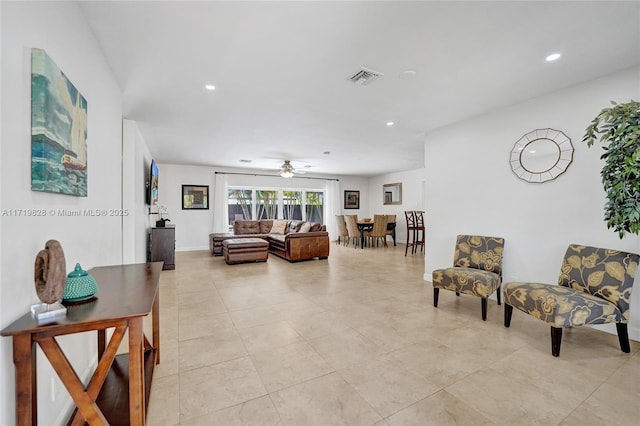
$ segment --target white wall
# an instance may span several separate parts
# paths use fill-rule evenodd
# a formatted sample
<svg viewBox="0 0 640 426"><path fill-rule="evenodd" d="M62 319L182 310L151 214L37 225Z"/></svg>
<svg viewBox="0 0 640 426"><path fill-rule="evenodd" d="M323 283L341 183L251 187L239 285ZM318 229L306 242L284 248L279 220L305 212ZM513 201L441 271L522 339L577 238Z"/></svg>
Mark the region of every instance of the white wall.
<svg viewBox="0 0 640 426"><path fill-rule="evenodd" d="M428 134L425 143L427 226L428 231L425 279L431 281L431 270L452 264L456 234L473 234L501 236L505 238L504 281L532 281L556 283L561 261L568 244L576 243L640 253L640 236L627 236L621 241L615 232L607 229L603 217L605 198L599 175L603 163L599 158L602 151L599 147L588 148L581 141L586 127L602 108L609 106L610 99L621 102L640 98L640 68L635 68L584 84L579 85L445 127ZM517 140L524 134L534 129L548 127L561 130L571 138L575 150L573 162L565 173L553 181L540 184L527 183L514 176L509 165L509 154ZM631 338L640 340L640 278L636 277L637 289L632 293L630 331ZM606 326L607 331L616 329Z"/></svg>
<svg viewBox="0 0 640 426"><path fill-rule="evenodd" d="M333 214L338 215L355 215L360 218L371 217L368 207L369 199L369 181L367 177L351 176L340 176L337 187L338 193L335 197L331 197L337 204L333 210ZM331 212L324 212L328 217L324 218L330 240L337 240L339 236L339 227L336 218L331 216ZM359 208L345 208L345 191L359 191Z"/></svg>
<svg viewBox="0 0 640 426"><path fill-rule="evenodd" d="M159 172L158 185L158 204L167 207L167 216L170 220L169 225L174 225L176 229L176 251L205 250L209 248L208 235L212 232L213 224L212 218L213 213L212 196L214 185L214 170L210 167L177 165L158 163ZM210 194L209 210L182 210L182 185L208 185ZM160 217L153 215L152 224Z"/></svg>
<svg viewBox="0 0 640 426"><path fill-rule="evenodd" d="M426 210L425 199L425 183L426 169L423 168L409 171L392 173L383 175L375 176L369 179L369 207L368 207L370 218L375 214L396 214L396 239L397 243L406 243L407 230L406 225L406 221L404 212L408 210ZM383 205L383 185L386 184L398 183L402 183L402 204L398 205Z"/></svg>
<svg viewBox="0 0 640 426"><path fill-rule="evenodd" d="M152 222L155 223L156 217L149 214L150 209L146 202L147 185L150 177L150 166L152 159L150 151L135 122L126 118L123 122L122 148L123 166L122 204L128 214L123 217L123 264L147 262L147 235Z"/></svg>
<svg viewBox="0 0 640 426"><path fill-rule="evenodd" d="M72 3L26 2L1 2L1 54L2 72L0 84L1 95L1 190L0 203L2 209L71 209L117 209L121 207L121 93L77 5ZM43 48L88 101L88 197L79 197L30 191L30 51L32 47ZM0 279L0 328L4 328L17 318L28 312L31 304L39 302L33 285L33 268L35 256L48 239L59 239L65 252L68 272L78 261L87 269L97 265L118 264L122 259L121 217L117 216L97 217L60 217L48 214L44 217L1 217L2 235L0 246L0 263L2 267ZM58 424L71 399L46 360L38 349L38 415L40 424ZM0 340L0 425L15 425L15 397L11 339L5 337ZM59 342L79 374L84 375L96 356L95 333L60 337ZM55 402L51 402L51 380L54 376L57 390Z"/></svg>
<svg viewBox="0 0 640 426"><path fill-rule="evenodd" d="M370 203L369 178L356 176L340 176L340 185L339 183L340 191L339 199L340 199L341 214L350 215L357 214L359 218L372 217L372 214L370 208ZM344 191L355 191L360 191L360 209L344 209ZM337 238L336 236L332 236L332 238Z"/></svg>

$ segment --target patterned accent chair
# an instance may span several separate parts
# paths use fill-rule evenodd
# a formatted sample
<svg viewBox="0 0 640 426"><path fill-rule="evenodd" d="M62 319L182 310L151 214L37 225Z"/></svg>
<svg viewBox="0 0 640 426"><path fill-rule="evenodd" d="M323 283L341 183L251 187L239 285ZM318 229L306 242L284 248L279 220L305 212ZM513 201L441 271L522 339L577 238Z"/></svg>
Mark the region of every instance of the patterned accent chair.
<svg viewBox="0 0 640 426"><path fill-rule="evenodd" d="M463 235L458 235L454 259L454 267L434 270L432 276L434 291L434 307L437 307L440 289L455 291L458 296L462 293L481 297L482 319L486 321L487 307L487 298L497 290L497 304L501 305L501 294L499 290L502 282L502 263L504 243L504 238L494 237Z"/></svg>
<svg viewBox="0 0 640 426"><path fill-rule="evenodd" d="M504 326L509 328L514 307L547 323L551 328L552 355L559 357L562 335L562 328L590 324L616 323L621 350L626 353L630 352L627 328L629 317L629 301L639 259L638 254L571 244L567 250L561 268L558 285L514 282L505 284L504 289L505 307Z"/></svg>

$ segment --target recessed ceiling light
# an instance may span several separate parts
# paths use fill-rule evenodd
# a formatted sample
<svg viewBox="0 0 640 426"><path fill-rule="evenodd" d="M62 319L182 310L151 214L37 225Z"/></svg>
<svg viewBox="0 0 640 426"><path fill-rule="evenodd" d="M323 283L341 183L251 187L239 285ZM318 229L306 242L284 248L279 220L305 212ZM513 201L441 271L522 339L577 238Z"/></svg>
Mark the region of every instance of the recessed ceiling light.
<svg viewBox="0 0 640 426"><path fill-rule="evenodd" d="M253 161L249 159L240 159L242 160L238 160L242 163L250 163Z"/></svg>
<svg viewBox="0 0 640 426"><path fill-rule="evenodd" d="M549 55L545 58L547 62L552 62L558 60L561 56L561 54L559 53L554 53Z"/></svg>
<svg viewBox="0 0 640 426"><path fill-rule="evenodd" d="M205 87L207 90L211 90L211 91L215 90L215 86L210 84L206 84L208 85L205 85Z"/></svg>
<svg viewBox="0 0 640 426"><path fill-rule="evenodd" d="M388 126L393 126L395 123L393 121L389 121L385 124Z"/></svg>
<svg viewBox="0 0 640 426"><path fill-rule="evenodd" d="M330 151L324 151L323 154L326 155L330 155Z"/></svg>
<svg viewBox="0 0 640 426"><path fill-rule="evenodd" d="M399 74L399 78L402 80L409 80L415 77L417 73L415 72L417 71L413 70L409 69L404 71Z"/></svg>

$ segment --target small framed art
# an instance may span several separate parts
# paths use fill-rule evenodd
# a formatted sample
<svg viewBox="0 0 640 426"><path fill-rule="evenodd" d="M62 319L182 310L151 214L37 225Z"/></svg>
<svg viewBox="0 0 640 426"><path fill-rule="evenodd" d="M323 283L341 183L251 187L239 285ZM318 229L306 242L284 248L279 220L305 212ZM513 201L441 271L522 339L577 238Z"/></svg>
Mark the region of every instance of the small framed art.
<svg viewBox="0 0 640 426"><path fill-rule="evenodd" d="M182 185L182 210L201 209L209 209L209 185Z"/></svg>
<svg viewBox="0 0 640 426"><path fill-rule="evenodd" d="M344 190L344 209L359 209L360 199L360 191L352 190Z"/></svg>

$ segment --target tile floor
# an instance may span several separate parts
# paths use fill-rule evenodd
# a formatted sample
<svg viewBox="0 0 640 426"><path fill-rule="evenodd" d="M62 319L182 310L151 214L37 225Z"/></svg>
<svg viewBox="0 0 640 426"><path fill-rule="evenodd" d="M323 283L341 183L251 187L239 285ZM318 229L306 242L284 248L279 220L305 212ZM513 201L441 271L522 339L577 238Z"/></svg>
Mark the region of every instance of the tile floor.
<svg viewBox="0 0 640 426"><path fill-rule="evenodd" d="M503 309L490 300L487 322L481 320L479 299L441 291L439 308L432 307L432 286L423 280L424 262L422 255L404 257L404 246L360 250L332 244L330 259L292 264L271 255L267 263L226 265L221 257L211 257L207 251L177 253L176 270L162 272L160 291L162 362L156 367L148 416L148 425L492 425L637 425L640 420L640 343L633 342L631 355L620 352L616 336L583 327L565 331L560 358L551 357L548 326L520 312L514 312L511 328L503 328Z"/></svg>

